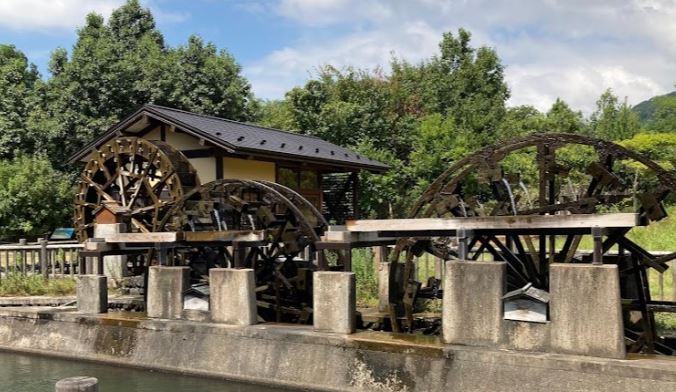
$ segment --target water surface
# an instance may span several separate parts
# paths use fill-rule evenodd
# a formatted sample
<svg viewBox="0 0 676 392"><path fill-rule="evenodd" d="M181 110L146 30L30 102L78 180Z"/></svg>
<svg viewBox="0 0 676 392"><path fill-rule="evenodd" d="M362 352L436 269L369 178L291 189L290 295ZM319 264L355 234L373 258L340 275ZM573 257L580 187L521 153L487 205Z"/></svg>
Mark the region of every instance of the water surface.
<svg viewBox="0 0 676 392"><path fill-rule="evenodd" d="M5 392L53 392L55 383L62 378L77 376L91 376L99 379L99 392L258 392L266 392L283 391L279 389L200 377L184 376L160 372L130 368L126 368L95 363L66 360L40 356L19 354L0 351L0 391Z"/></svg>

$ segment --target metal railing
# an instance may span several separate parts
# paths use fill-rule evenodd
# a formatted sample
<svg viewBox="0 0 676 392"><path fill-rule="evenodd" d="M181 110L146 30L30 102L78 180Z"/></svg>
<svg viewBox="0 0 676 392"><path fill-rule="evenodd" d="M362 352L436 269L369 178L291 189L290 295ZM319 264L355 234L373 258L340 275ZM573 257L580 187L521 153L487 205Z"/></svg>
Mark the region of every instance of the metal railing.
<svg viewBox="0 0 676 392"><path fill-rule="evenodd" d="M8 274L19 274L23 275L34 274L40 274L45 278L56 277L73 276L79 273L79 253L84 245L76 242L68 242L60 241L51 243L44 239L40 239L35 243L29 243L22 239L18 244L10 244L0 245L0 278Z"/></svg>

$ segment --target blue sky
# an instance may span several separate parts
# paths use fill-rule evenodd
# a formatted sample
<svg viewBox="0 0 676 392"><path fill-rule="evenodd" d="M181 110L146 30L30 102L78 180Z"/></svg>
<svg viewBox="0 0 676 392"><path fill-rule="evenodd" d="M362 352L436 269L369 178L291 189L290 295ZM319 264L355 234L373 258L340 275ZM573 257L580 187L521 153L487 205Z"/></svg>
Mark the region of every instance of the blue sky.
<svg viewBox="0 0 676 392"><path fill-rule="evenodd" d="M301 0L142 0L143 4L151 9L168 44L174 46L185 42L190 34L195 33L231 52L242 66L257 96L270 99L279 98L290 88L304 82L320 65L333 64L341 67L350 65L371 70L381 67L385 71L392 55L416 62L435 54L442 33L464 27L472 32L474 44L495 47L506 66L506 78L512 93L511 105L528 104L545 111L558 96L587 113L593 110L595 101L606 88L612 88L616 94L632 103L674 90L676 72L676 0ZM50 52L58 46L70 49L76 37L75 29L83 23L86 12L94 11L106 16L124 0L1 0L0 5L0 42L17 45L45 75Z"/></svg>

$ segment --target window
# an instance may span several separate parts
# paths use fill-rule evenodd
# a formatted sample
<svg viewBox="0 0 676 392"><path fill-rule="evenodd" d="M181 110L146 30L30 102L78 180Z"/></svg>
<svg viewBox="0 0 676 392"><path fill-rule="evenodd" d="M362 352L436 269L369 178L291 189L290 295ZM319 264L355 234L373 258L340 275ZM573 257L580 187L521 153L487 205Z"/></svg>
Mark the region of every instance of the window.
<svg viewBox="0 0 676 392"><path fill-rule="evenodd" d="M298 171L290 168L278 167L277 182L280 184L295 190L299 189Z"/></svg>
<svg viewBox="0 0 676 392"><path fill-rule="evenodd" d="M313 171L305 170L300 171L300 190L310 190L314 191L319 190L319 184L317 172Z"/></svg>

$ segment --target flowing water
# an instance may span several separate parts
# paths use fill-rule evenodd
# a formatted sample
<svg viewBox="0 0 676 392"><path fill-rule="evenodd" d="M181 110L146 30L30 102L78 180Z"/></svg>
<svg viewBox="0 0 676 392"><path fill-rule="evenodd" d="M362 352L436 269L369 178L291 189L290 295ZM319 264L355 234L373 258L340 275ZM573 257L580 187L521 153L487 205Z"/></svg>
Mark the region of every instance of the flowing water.
<svg viewBox="0 0 676 392"><path fill-rule="evenodd" d="M146 370L119 367L94 363L58 359L46 357L3 352L0 351L0 392L53 392L55 383L62 378L77 376L91 376L99 379L99 392L265 392L282 391L277 389L214 379L177 375Z"/></svg>

